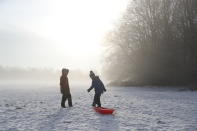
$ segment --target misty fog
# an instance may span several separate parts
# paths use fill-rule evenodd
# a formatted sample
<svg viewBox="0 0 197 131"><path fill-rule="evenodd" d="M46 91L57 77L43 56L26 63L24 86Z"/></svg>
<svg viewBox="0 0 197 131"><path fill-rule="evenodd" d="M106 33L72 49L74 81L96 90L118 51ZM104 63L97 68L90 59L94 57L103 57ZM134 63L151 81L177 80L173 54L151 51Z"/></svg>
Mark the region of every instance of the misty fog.
<svg viewBox="0 0 197 131"><path fill-rule="evenodd" d="M59 70L52 69L46 68L30 68L12 67L2 67L1 65L0 70L0 84L9 85L21 84L36 85L48 85L55 86L53 85L59 86L59 81L61 74L61 69ZM79 70L70 70L68 75L70 84L73 85L90 85L89 71L82 71L78 69Z"/></svg>

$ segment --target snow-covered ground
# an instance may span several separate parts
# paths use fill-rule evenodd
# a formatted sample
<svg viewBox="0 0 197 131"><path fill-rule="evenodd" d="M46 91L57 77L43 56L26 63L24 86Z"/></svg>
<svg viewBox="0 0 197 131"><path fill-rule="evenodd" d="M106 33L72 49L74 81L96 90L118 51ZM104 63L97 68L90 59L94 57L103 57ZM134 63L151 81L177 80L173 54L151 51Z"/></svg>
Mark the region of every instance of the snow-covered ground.
<svg viewBox="0 0 197 131"><path fill-rule="evenodd" d="M87 87L84 86L80 87L71 87L73 102L74 107L64 109L60 108L61 95L59 93L59 86L47 88L46 87L40 88L36 87L34 88L26 86L26 89L15 87L0 86L0 131L68 131L136 131L197 131L197 92L158 89L152 88L126 88L122 87L118 88L107 88L107 92L102 97L102 106L107 107L115 108L117 112L113 115L102 115L95 112L91 107L93 95L92 91L89 95L86 91Z"/></svg>

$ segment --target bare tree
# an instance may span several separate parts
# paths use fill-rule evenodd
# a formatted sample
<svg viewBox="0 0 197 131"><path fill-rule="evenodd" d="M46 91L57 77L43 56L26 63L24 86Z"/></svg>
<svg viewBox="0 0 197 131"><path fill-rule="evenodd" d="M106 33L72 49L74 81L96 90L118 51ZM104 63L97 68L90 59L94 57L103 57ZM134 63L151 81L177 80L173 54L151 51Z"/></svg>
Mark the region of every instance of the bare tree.
<svg viewBox="0 0 197 131"><path fill-rule="evenodd" d="M104 68L108 79L112 81L117 81L120 83L127 80L127 84L167 84L184 84L192 81L197 71L196 69L197 63L197 55L196 51L197 47L197 0L136 0L134 1L130 1L126 13L122 17L116 29L109 33L106 38L106 44L111 53L108 53Z"/></svg>

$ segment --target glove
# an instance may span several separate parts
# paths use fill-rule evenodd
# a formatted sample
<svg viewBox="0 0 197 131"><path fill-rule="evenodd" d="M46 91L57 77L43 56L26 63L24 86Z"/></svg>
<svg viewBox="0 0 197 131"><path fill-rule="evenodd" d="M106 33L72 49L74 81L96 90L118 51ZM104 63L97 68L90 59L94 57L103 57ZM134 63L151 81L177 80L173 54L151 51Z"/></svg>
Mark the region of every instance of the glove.
<svg viewBox="0 0 197 131"><path fill-rule="evenodd" d="M104 89L104 93L105 92L108 90Z"/></svg>
<svg viewBox="0 0 197 131"><path fill-rule="evenodd" d="M90 89L87 89L87 92L90 92Z"/></svg>

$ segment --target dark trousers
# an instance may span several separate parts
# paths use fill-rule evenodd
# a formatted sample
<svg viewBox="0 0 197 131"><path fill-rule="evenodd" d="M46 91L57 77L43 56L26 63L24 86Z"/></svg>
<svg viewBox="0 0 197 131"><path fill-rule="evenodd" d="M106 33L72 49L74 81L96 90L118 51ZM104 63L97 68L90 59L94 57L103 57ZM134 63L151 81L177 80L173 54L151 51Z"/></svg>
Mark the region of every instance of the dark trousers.
<svg viewBox="0 0 197 131"><path fill-rule="evenodd" d="M98 93L99 94L95 94L94 97L93 103L92 106L96 106L96 103L98 107L101 107L100 96L102 95Z"/></svg>
<svg viewBox="0 0 197 131"><path fill-rule="evenodd" d="M68 103L69 107L72 107L72 101L71 94L67 95L63 94L62 96L61 105L63 107L65 107L65 102L68 98Z"/></svg>

